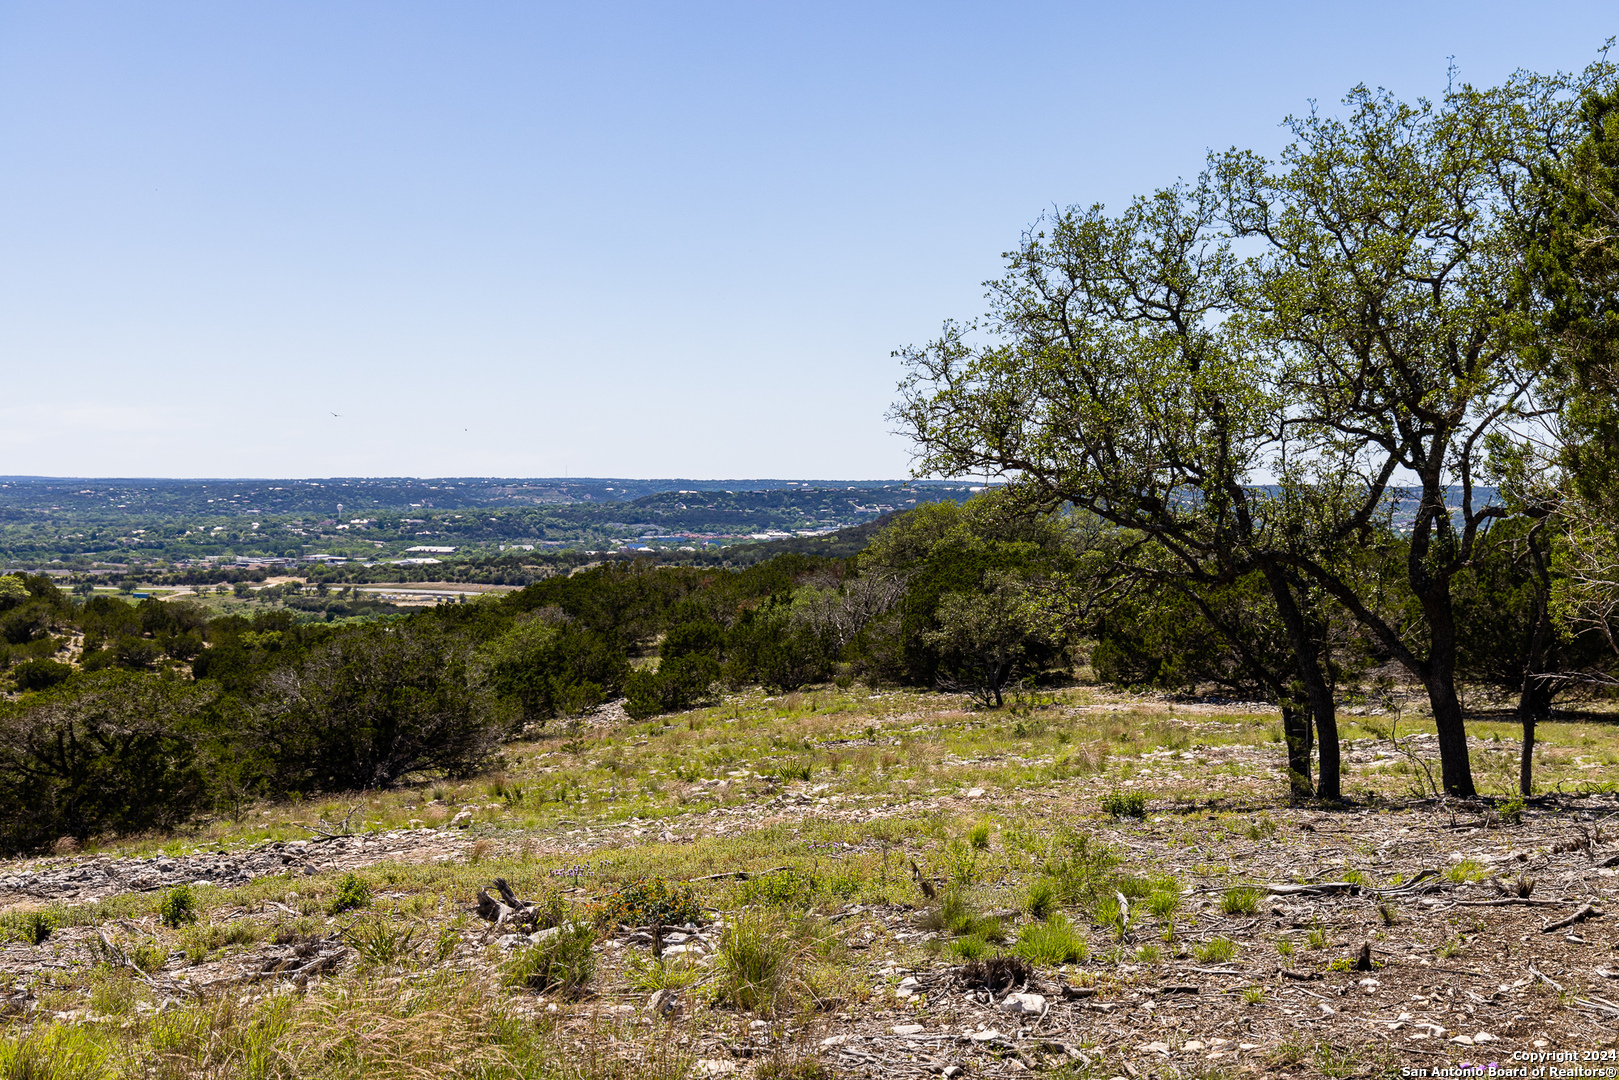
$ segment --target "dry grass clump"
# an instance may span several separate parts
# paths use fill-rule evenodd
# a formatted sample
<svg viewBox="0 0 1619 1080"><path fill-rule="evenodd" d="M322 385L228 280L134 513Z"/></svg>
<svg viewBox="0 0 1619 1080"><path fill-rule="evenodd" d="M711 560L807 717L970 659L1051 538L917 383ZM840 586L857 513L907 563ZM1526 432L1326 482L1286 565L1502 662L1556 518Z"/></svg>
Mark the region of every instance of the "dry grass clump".
<svg viewBox="0 0 1619 1080"><path fill-rule="evenodd" d="M744 913L725 928L717 955L714 997L716 1002L767 1016L786 1010L802 986L802 970L806 956L806 946L778 914L768 911Z"/></svg>
<svg viewBox="0 0 1619 1080"><path fill-rule="evenodd" d="M162 1080L311 1080L479 1080L499 1076L521 1076L544 1080L675 1080L691 1063L678 1052L588 1032L564 1045L559 1031L514 1012L505 993L490 981L457 972L432 972L409 978L335 979L307 997L276 993L256 1002L227 995L182 1008L135 1016L117 1030L97 1025L52 1025L0 1038L0 1076L10 1080L98 1080L110 1076L142 1076Z"/></svg>

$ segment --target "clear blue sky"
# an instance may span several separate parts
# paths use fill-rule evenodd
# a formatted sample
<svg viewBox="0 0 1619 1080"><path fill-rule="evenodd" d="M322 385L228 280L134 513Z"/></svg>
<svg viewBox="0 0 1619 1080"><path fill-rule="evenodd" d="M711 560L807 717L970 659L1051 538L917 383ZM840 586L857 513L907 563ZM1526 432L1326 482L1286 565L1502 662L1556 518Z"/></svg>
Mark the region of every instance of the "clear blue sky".
<svg viewBox="0 0 1619 1080"><path fill-rule="evenodd" d="M1024 227L1052 204L1114 202L1197 170L1207 149L1239 144L1271 153L1282 143L1277 121L1364 80L1412 97L1441 89L1449 55L1470 82L1494 82L1514 68L1580 68L1619 27L1613 4L809 3L161 3L130 4L0 2L0 474L159 476L531 475L892 477L906 473L908 448L883 419L900 373L888 353L982 307L982 286Z"/></svg>

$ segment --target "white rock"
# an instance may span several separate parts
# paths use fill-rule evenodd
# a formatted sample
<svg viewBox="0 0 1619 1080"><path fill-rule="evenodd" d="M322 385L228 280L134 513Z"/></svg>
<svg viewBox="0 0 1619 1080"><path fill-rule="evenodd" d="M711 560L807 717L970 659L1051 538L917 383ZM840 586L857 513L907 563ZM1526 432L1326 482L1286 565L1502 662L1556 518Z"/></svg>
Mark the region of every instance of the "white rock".
<svg viewBox="0 0 1619 1080"><path fill-rule="evenodd" d="M450 822L450 826L463 828L471 826L473 815L470 810L462 810L453 817Z"/></svg>
<svg viewBox="0 0 1619 1080"><path fill-rule="evenodd" d="M1046 1000L1042 995L1031 993L1016 993L1008 995L1001 1004L1001 1010L1021 1015L1036 1016L1044 1015L1048 1007Z"/></svg>
<svg viewBox="0 0 1619 1080"><path fill-rule="evenodd" d="M969 1033L968 1038L972 1041L982 1043L994 1041L1003 1037L999 1031L994 1029L988 1029Z"/></svg>
<svg viewBox="0 0 1619 1080"><path fill-rule="evenodd" d="M1194 1052L1204 1050L1204 1043L1198 1040L1191 1040L1184 1043L1181 1048L1183 1051Z"/></svg>
<svg viewBox="0 0 1619 1080"><path fill-rule="evenodd" d="M707 1059L696 1061L694 1069L695 1076L708 1077L732 1075L738 1072L738 1067L735 1062L726 1060Z"/></svg>
<svg viewBox="0 0 1619 1080"><path fill-rule="evenodd" d="M1473 1037L1473 1041L1475 1045L1498 1041L1497 1037L1486 1032L1477 1032Z"/></svg>
<svg viewBox="0 0 1619 1080"><path fill-rule="evenodd" d="M1168 1043L1155 1041L1139 1045L1135 1048L1140 1052L1145 1053L1159 1053L1167 1056L1170 1052Z"/></svg>
<svg viewBox="0 0 1619 1080"><path fill-rule="evenodd" d="M704 956L706 950L701 945L694 943L666 947L663 951L662 955L667 958L674 957L687 957L692 958Z"/></svg>
<svg viewBox="0 0 1619 1080"><path fill-rule="evenodd" d="M1474 1045L1474 1039L1466 1035L1458 1035L1451 1038L1450 1042L1457 1044L1469 1046Z"/></svg>
<svg viewBox="0 0 1619 1080"><path fill-rule="evenodd" d="M528 935L528 940L534 943L538 943L557 936L561 933L561 926L556 926L537 931Z"/></svg>
<svg viewBox="0 0 1619 1080"><path fill-rule="evenodd" d="M905 1024L895 1026L890 1030L894 1035L903 1036L909 1036L921 1034L925 1031L925 1026L921 1024Z"/></svg>
<svg viewBox="0 0 1619 1080"><path fill-rule="evenodd" d="M848 1042L854 1037L846 1033L831 1036L821 1040L820 1045L827 1048L839 1046Z"/></svg>
<svg viewBox="0 0 1619 1080"><path fill-rule="evenodd" d="M971 798L982 798L986 794L985 789L975 787L968 791L966 797Z"/></svg>

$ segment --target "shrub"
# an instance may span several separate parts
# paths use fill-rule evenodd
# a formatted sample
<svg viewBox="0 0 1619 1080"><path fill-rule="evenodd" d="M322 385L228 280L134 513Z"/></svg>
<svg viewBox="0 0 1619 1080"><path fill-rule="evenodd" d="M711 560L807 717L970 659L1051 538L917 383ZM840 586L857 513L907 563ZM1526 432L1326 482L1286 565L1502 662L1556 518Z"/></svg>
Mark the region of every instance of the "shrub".
<svg viewBox="0 0 1619 1080"><path fill-rule="evenodd" d="M1041 922L1026 924L1020 931L1018 940L1012 950L1015 955L1034 963L1057 964L1080 962L1088 957L1089 945L1079 931L1060 915L1053 915Z"/></svg>
<svg viewBox="0 0 1619 1080"><path fill-rule="evenodd" d="M990 826L986 823L979 823L970 829L968 835L968 841L972 848L978 850L987 850L990 845Z"/></svg>
<svg viewBox="0 0 1619 1080"><path fill-rule="evenodd" d="M200 808L206 789L192 728L208 694L202 689L173 680L110 671L75 678L0 716L0 851L38 849L68 835L81 840L93 833L127 833L175 827Z"/></svg>
<svg viewBox="0 0 1619 1080"><path fill-rule="evenodd" d="M371 889L366 882L351 872L345 874L338 883L336 892L328 904L326 910L329 916L369 906L372 901Z"/></svg>
<svg viewBox="0 0 1619 1080"><path fill-rule="evenodd" d="M252 715L244 726L245 741L273 760L274 783L282 790L351 790L391 786L423 771L469 776L486 766L495 750L502 720L490 697L470 675L469 646L448 627L395 623L345 629L298 664L276 669L258 686Z"/></svg>
<svg viewBox="0 0 1619 1080"><path fill-rule="evenodd" d="M160 901L159 914L162 922L165 926L176 928L184 924L194 923L197 918L197 906L194 894L189 884L181 884L169 890Z"/></svg>
<svg viewBox="0 0 1619 1080"><path fill-rule="evenodd" d="M1526 804L1522 794L1518 794L1500 804L1496 812L1504 823L1515 825L1521 824Z"/></svg>
<svg viewBox="0 0 1619 1080"><path fill-rule="evenodd" d="M818 882L813 876L790 868L785 870L753 877L743 883L738 891L738 901L745 906L807 907L818 889Z"/></svg>
<svg viewBox="0 0 1619 1080"><path fill-rule="evenodd" d="M1222 896L1219 902L1219 909L1226 915L1253 915L1258 911L1262 894L1261 890L1250 886L1236 886L1227 890Z"/></svg>
<svg viewBox="0 0 1619 1080"><path fill-rule="evenodd" d="M10 912L0 916L0 941L13 940L36 946L42 944L61 924L60 914L52 909L17 912Z"/></svg>
<svg viewBox="0 0 1619 1080"><path fill-rule="evenodd" d="M64 682L73 674L73 666L48 659L41 658L23 662L13 667L12 674L18 689L23 692L34 692L48 689Z"/></svg>
<svg viewBox="0 0 1619 1080"><path fill-rule="evenodd" d="M595 934L591 927L585 923L574 922L560 927L540 940L516 951L506 964L503 974L506 985L522 986L538 991L554 991L564 994L576 994L590 982L594 975L595 958L594 954Z"/></svg>
<svg viewBox="0 0 1619 1080"><path fill-rule="evenodd" d="M1277 827L1275 821L1267 815L1263 815L1258 819L1252 822L1246 827L1245 832L1248 838L1254 840L1264 840L1275 834Z"/></svg>
<svg viewBox="0 0 1619 1080"><path fill-rule="evenodd" d="M634 926L657 924L672 926L701 924L704 912L690 884L672 884L660 877L639 879L606 896L598 905L595 922L603 928L623 923Z"/></svg>
<svg viewBox="0 0 1619 1080"><path fill-rule="evenodd" d="M1145 817L1147 800L1144 792L1128 792L1114 790L1103 797L1101 807L1104 812L1115 818L1127 817L1140 819Z"/></svg>
<svg viewBox="0 0 1619 1080"><path fill-rule="evenodd" d="M167 960L168 953L155 940L145 939L136 944L129 952L130 961L141 971L150 974L163 968Z"/></svg>
<svg viewBox="0 0 1619 1080"><path fill-rule="evenodd" d="M1119 861L1104 845L1092 842L1092 836L1065 832L1058 837L1058 843L1067 847L1067 852L1062 856L1048 859L1042 868L1042 874L1050 880L1058 898L1062 903L1073 905L1089 903L1104 886L1111 884L1111 870Z"/></svg>
<svg viewBox="0 0 1619 1080"><path fill-rule="evenodd" d="M716 701L713 689L721 674L720 662L711 653L692 653L662 660L656 673L642 669L631 673L624 682L626 712L634 719L645 719L657 714L681 711Z"/></svg>

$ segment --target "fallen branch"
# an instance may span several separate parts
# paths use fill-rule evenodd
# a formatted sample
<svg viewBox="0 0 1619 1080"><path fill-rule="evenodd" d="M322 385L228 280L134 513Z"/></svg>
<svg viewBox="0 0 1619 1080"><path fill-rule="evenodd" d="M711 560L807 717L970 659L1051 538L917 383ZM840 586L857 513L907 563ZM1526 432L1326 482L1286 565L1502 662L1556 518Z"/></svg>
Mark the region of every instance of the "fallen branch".
<svg viewBox="0 0 1619 1080"><path fill-rule="evenodd" d="M128 969L150 986L156 988L156 982L143 970L119 947L107 936L106 932L98 929L97 933L105 951L105 955L114 961L117 965Z"/></svg>
<svg viewBox="0 0 1619 1080"><path fill-rule="evenodd" d="M1575 998L1577 1004L1593 1007L1610 1015L1619 1016L1619 1005L1607 999L1593 995L1589 998Z"/></svg>
<svg viewBox="0 0 1619 1080"><path fill-rule="evenodd" d="M746 881L752 877L792 870L792 866L781 866L761 871L739 871L725 872L685 879L688 882L694 882L727 879L732 879Z"/></svg>
<svg viewBox="0 0 1619 1080"><path fill-rule="evenodd" d="M1275 895L1328 895L1343 892L1357 893L1361 887L1357 884L1345 881L1336 881L1313 884L1273 884L1262 886L1268 893Z"/></svg>
<svg viewBox="0 0 1619 1080"><path fill-rule="evenodd" d="M1462 900L1452 901L1455 906L1501 907L1521 905L1526 906L1561 906L1569 902L1564 900L1534 899L1523 897L1507 897L1489 900L1473 901Z"/></svg>
<svg viewBox="0 0 1619 1080"><path fill-rule="evenodd" d="M1564 993L1564 988L1562 985L1540 971L1530 964L1528 970L1531 976L1544 982L1559 993Z"/></svg>
<svg viewBox="0 0 1619 1080"><path fill-rule="evenodd" d="M319 818L317 825L313 826L305 825L301 826L312 833L312 841L317 843L346 838L354 835L351 825L352 819L363 807L363 802L352 805L342 821L334 824Z"/></svg>
<svg viewBox="0 0 1619 1080"><path fill-rule="evenodd" d="M1559 930L1583 921L1588 918L1598 916L1602 914L1592 903L1586 903L1566 918L1546 924L1540 929L1544 933Z"/></svg>

